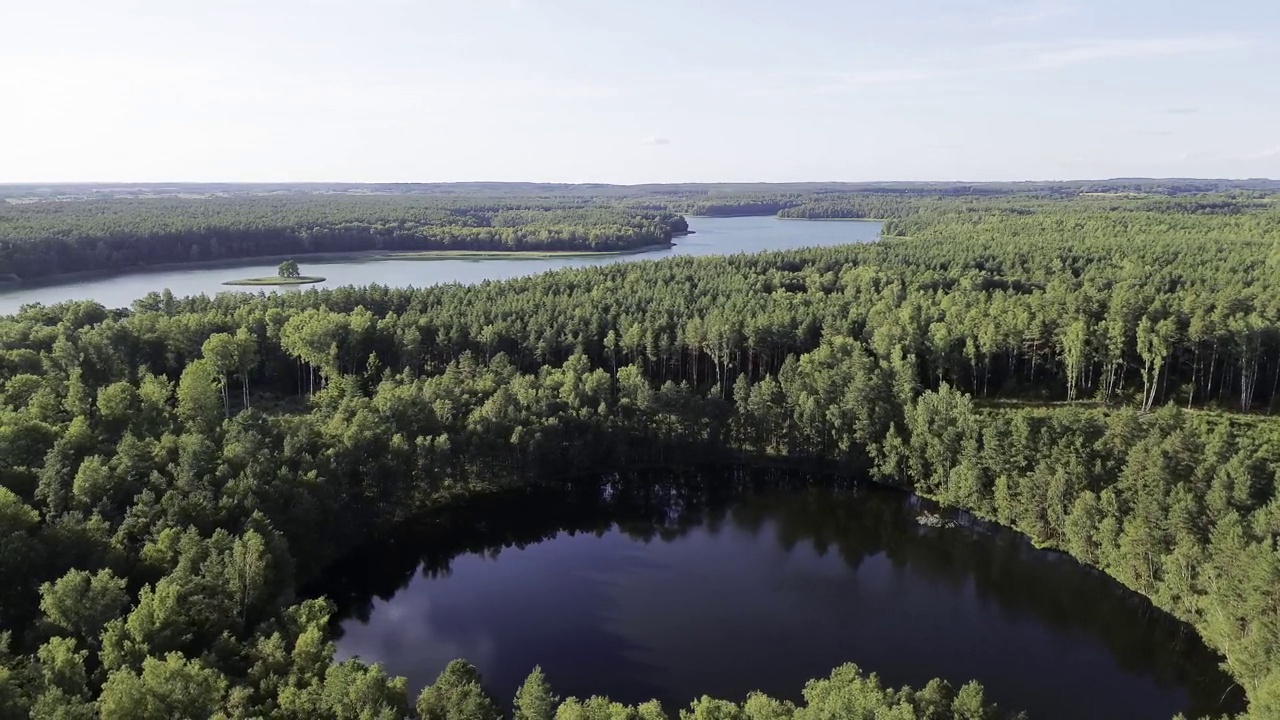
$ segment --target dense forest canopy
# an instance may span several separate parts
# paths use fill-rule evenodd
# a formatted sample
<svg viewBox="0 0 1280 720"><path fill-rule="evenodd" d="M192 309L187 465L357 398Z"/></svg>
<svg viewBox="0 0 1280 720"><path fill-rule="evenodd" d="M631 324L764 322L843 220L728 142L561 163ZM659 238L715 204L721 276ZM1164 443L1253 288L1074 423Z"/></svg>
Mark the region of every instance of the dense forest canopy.
<svg viewBox="0 0 1280 720"><path fill-rule="evenodd" d="M871 245L566 270L513 281L411 290L374 286L274 295L179 298L158 292L123 310L82 302L30 307L0 321L0 575L17 579L0 590L0 717L403 717L410 710L402 682L355 660L335 665L325 623L333 605L299 590L358 545L418 515L476 495L628 467L637 462L780 457L862 473L998 521L1104 571L1199 632L1248 694L1253 719L1280 715L1280 423L1280 208L1269 198L1235 192L1215 195L946 198L929 192L882 205L862 192L796 199L824 217L890 216L889 238ZM809 686L803 708L756 697L741 706L699 700L688 712L696 718L996 717L977 685L890 691L852 667ZM456 665L416 702L419 718L490 718L499 710L469 666ZM537 688L523 718L658 717L658 707L620 708L604 700L552 702ZM611 218L627 200L608 209L589 202L557 209L497 206L492 217L586 212ZM668 229L689 200L672 200L644 222ZM273 207L268 198L210 207Z"/></svg>

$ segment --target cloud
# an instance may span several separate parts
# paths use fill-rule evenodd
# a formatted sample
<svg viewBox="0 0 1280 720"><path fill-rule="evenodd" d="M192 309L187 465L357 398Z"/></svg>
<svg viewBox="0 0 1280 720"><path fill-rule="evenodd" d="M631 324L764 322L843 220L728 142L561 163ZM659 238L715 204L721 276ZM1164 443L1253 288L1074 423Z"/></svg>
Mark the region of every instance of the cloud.
<svg viewBox="0 0 1280 720"><path fill-rule="evenodd" d="M651 146L666 146L671 144L671 140L665 137L653 136L643 138L639 144Z"/></svg>
<svg viewBox="0 0 1280 720"><path fill-rule="evenodd" d="M839 77L837 81L824 88L817 89L839 92L861 87L904 84L953 76L957 71L941 68L890 68L855 72Z"/></svg>
<svg viewBox="0 0 1280 720"><path fill-rule="evenodd" d="M1247 151L1215 152L1206 150L1198 153L1185 155L1185 159L1206 162L1229 163L1245 163L1249 164L1266 163L1268 168L1272 170L1280 168L1280 165L1272 165L1276 161L1280 161L1280 145L1256 151Z"/></svg>
<svg viewBox="0 0 1280 720"><path fill-rule="evenodd" d="M1076 5L1060 2L1042 2L1033 4L1015 11L996 15L990 18L990 25L998 27L1030 25L1075 14L1080 10Z"/></svg>
<svg viewBox="0 0 1280 720"><path fill-rule="evenodd" d="M618 99L626 94L623 89L616 86L586 84L565 80L532 76L512 76L488 82L475 82L460 78L425 78L418 80L404 80L381 83L366 81L349 85L354 97L378 91L391 98L399 97L402 102L412 102L414 106L435 102L442 95L465 99L469 102L502 104L517 100L533 100L596 101Z"/></svg>
<svg viewBox="0 0 1280 720"><path fill-rule="evenodd" d="M762 85L758 78L753 79L748 87L743 88L739 94L749 97L777 98L782 97L841 95L865 87L898 85L952 77L960 73L953 68L887 68L840 73L773 74Z"/></svg>
<svg viewBox="0 0 1280 720"><path fill-rule="evenodd" d="M732 89L741 96L771 98L843 95L868 87L892 86L946 79L992 75L1003 72L1032 71L1048 71L1087 64L1226 51L1248 47L1249 43L1238 37L1226 35L1090 40L1060 43L1015 42L988 45L949 57L934 58L929 64L821 73L775 73L758 76L724 75L710 79ZM1173 108L1165 112L1172 114L1189 114L1198 112L1198 108Z"/></svg>
<svg viewBox="0 0 1280 720"><path fill-rule="evenodd" d="M1093 41L1032 52L1026 65L1033 69L1054 69L1106 60L1137 59L1179 56L1209 52L1238 49L1248 45L1242 39L1230 36L1203 36L1199 37L1131 39Z"/></svg>
<svg viewBox="0 0 1280 720"><path fill-rule="evenodd" d="M1200 113L1200 109L1195 107L1176 107L1174 108L1170 108L1163 110L1163 114L1176 115L1188 115Z"/></svg>
<svg viewBox="0 0 1280 720"><path fill-rule="evenodd" d="M1135 134L1147 136L1171 136L1175 134L1175 132L1171 130L1157 129L1143 129L1135 131Z"/></svg>

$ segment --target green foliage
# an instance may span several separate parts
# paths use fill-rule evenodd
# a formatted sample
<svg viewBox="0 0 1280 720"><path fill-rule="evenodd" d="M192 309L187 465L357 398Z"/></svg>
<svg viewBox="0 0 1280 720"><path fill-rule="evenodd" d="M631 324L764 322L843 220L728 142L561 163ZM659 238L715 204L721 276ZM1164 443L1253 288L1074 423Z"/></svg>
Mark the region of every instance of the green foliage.
<svg viewBox="0 0 1280 720"><path fill-rule="evenodd" d="M473 666L462 660L454 660L449 663L433 684L423 689L416 702L416 710L420 720L498 720L502 715L501 709L481 686L481 676Z"/></svg>
<svg viewBox="0 0 1280 720"><path fill-rule="evenodd" d="M515 694L513 720L553 720L560 699L554 695L540 667L536 666Z"/></svg>
<svg viewBox="0 0 1280 720"><path fill-rule="evenodd" d="M794 715L796 708L792 703L780 701L758 692L752 692L742 705L743 715L749 720L790 720Z"/></svg>
<svg viewBox="0 0 1280 720"><path fill-rule="evenodd" d="M325 668L322 681L303 687L299 693L281 695L280 709L283 716L290 718L324 718L334 720L400 720L408 714L406 681L402 678L390 678L379 665L367 666L355 661L348 661Z"/></svg>
<svg viewBox="0 0 1280 720"><path fill-rule="evenodd" d="M21 534L29 530L39 522L40 517L38 512L26 504L10 489L0 486L0 538Z"/></svg>
<svg viewBox="0 0 1280 720"><path fill-rule="evenodd" d="M220 424L225 405L222 396L223 381L217 376L215 363L207 360L195 360L183 371L178 385L177 394L178 399L177 414L193 432L210 433Z"/></svg>
<svg viewBox="0 0 1280 720"><path fill-rule="evenodd" d="M87 651L76 651L76 642L68 638L54 637L37 651L37 660L42 678L43 690L32 707L31 717L42 719L77 720L97 717L96 709L91 697L85 666Z"/></svg>
<svg viewBox="0 0 1280 720"><path fill-rule="evenodd" d="M703 696L692 703L689 709L680 711L680 720L744 720L745 715L740 707L731 702Z"/></svg>
<svg viewBox="0 0 1280 720"><path fill-rule="evenodd" d="M282 278L296 278L302 276L297 262L293 260L286 260L281 263L278 268L278 276Z"/></svg>
<svg viewBox="0 0 1280 720"><path fill-rule="evenodd" d="M854 720L994 720L1010 716L983 699L981 687L974 683L965 684L957 694L943 681L935 680L919 691L908 687L896 689L883 686L876 674L866 675L855 665L847 664L834 670L829 678L810 681L804 689L804 703L798 707L754 692L740 705L727 701L704 697L694 701L688 709L680 712L680 720L824 720L831 718Z"/></svg>
<svg viewBox="0 0 1280 720"><path fill-rule="evenodd" d="M31 693L36 684L22 658L16 656L11 652L12 637L9 632L0 632L0 717L11 717L16 718L25 717L31 701Z"/></svg>
<svg viewBox="0 0 1280 720"><path fill-rule="evenodd" d="M211 718L218 710L227 691L227 681L221 674L197 661L188 660L176 653L170 653L162 659L149 657L142 663L141 674L129 669L120 669L111 674L104 685L98 704L102 720L168 720L172 718Z"/></svg>
<svg viewBox="0 0 1280 720"><path fill-rule="evenodd" d="M40 588L40 608L48 622L83 642L95 645L103 628L111 621L121 617L130 602L124 579L116 577L110 570L102 570L94 574L81 570L72 570L55 582L43 584Z"/></svg>
<svg viewBox="0 0 1280 720"><path fill-rule="evenodd" d="M403 681L353 661L334 665L324 602L297 602L300 588L361 542L426 509L549 477L578 477L662 458L704 461L781 457L861 471L1010 525L1115 577L1203 634L1265 718L1280 702L1280 627L1277 622L1280 432L1271 412L1280 402L1280 297L1271 263L1280 225L1275 203L1241 196L1063 198L1048 186L1030 198L903 195L741 189L712 199L704 190L598 201L577 196L536 202L293 198L32 205L3 220L29 229L0 242L0 253L41 272L76 267L88 237L132 265L140 236L157 239L148 261L172 257L164 238L188 237L203 258L222 237L218 256L459 242L526 245L642 243L671 234L677 210L859 213L890 217L897 237L871 245L570 270L500 283L420 289L346 288L286 295L178 299L159 293L121 311L84 303L29 307L0 322L0 578L0 631L11 649L0 655L0 715L99 711L103 716L402 717L409 712ZM752 695L742 706L704 699L686 711L691 717L992 717L980 686L935 683L908 693L847 667L810 686L803 707ZM417 701L424 718L486 720L501 714L470 665L454 664ZM519 717L662 717L657 706L626 707L603 698L559 703L536 672L516 696ZM265 227L237 240L223 229ZM197 207L210 211L179 218L172 211Z"/></svg>

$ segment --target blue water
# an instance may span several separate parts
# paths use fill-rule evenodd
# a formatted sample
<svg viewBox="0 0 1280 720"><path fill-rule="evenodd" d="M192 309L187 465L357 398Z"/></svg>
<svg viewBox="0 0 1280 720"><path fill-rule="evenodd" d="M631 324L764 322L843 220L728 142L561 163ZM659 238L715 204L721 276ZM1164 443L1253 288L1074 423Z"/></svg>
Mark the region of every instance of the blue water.
<svg viewBox="0 0 1280 720"><path fill-rule="evenodd" d="M399 287L420 287L452 282L471 283L520 277L565 267L577 267L658 259L682 255L707 256L871 242L879 237L880 222L833 222L786 220L770 217L713 218L692 216L688 221L695 234L678 238L673 248L641 254L590 258L468 260L464 259L424 260L309 262L304 258L298 258L304 274L325 276L326 282L305 286L309 288L378 284ZM52 304L69 300L93 300L110 307L126 307L150 292L168 288L178 296L236 291L261 292L263 288L233 288L221 283L242 278L275 275L278 263L255 263L227 267L133 273L46 286L0 291L0 314L11 314L27 303Z"/></svg>

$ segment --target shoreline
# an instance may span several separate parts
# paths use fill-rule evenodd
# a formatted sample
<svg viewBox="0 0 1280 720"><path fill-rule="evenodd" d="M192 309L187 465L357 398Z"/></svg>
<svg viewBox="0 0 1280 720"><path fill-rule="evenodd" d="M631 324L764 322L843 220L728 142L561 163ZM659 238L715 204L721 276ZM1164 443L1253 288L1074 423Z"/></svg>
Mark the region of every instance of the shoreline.
<svg viewBox="0 0 1280 720"><path fill-rule="evenodd" d="M404 251L369 250L262 255L233 258L162 263L119 268L76 271L26 279L11 275L0 276L0 294L28 289L56 286L80 281L188 270L192 271L244 267L262 264L273 264L292 259L318 264L363 261L409 260L422 261L457 259L487 260L508 259L563 259L624 256L656 252L676 247L674 240L630 249L611 251L582 251L576 250L554 251L520 250L505 251L467 250L438 250ZM686 215L687 218L721 219L747 217L771 217L784 220L873 222L885 222L874 218L787 218L772 214L755 215L707 216ZM692 229L672 233L672 239L695 235L698 231Z"/></svg>
<svg viewBox="0 0 1280 720"><path fill-rule="evenodd" d="M420 260L424 261L458 259L484 260L489 259L553 259L611 257L640 254L669 249L675 246L674 242L649 245L625 250L601 251L472 251L468 250L408 251L382 254L368 258L371 261L406 260Z"/></svg>
<svg viewBox="0 0 1280 720"><path fill-rule="evenodd" d="M221 285L228 286L284 287L320 283L327 279L319 276L301 276L295 277L263 276L265 277L248 278L226 281Z"/></svg>
<svg viewBox="0 0 1280 720"><path fill-rule="evenodd" d="M794 220L818 222L827 221L858 222L874 222L883 223L888 221L888 219L875 218L815 218L793 217L782 216L776 213L770 214L743 214L721 215L685 215L686 218L696 219L700 218L705 219L729 219L750 217L763 218L773 218L781 220Z"/></svg>
<svg viewBox="0 0 1280 720"><path fill-rule="evenodd" d="M256 265L262 263L276 263L292 259L305 258L310 262L322 263L352 260L380 254L380 251L346 251L340 252L305 254L251 256L251 257L142 265L123 268L77 271L44 276L28 280L20 278L6 283L0 281L0 291L8 289L21 289L54 286L80 280L89 280L131 275L139 275L180 270L204 270Z"/></svg>
<svg viewBox="0 0 1280 720"><path fill-rule="evenodd" d="M816 222L872 222L883 223L888 221L886 219L872 218L814 218L792 217L778 215L777 218L781 220L794 220Z"/></svg>
<svg viewBox="0 0 1280 720"><path fill-rule="evenodd" d="M44 276L32 279L12 278L0 278L0 294L10 291L61 285L78 281L186 270L202 270L247 267L260 264L273 264L292 259L318 264L358 261L472 259L547 259L577 257L608 257L653 252L675 247L674 241L618 251L499 251L453 250L399 251L369 250L257 256L135 266L123 268L77 271Z"/></svg>

